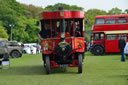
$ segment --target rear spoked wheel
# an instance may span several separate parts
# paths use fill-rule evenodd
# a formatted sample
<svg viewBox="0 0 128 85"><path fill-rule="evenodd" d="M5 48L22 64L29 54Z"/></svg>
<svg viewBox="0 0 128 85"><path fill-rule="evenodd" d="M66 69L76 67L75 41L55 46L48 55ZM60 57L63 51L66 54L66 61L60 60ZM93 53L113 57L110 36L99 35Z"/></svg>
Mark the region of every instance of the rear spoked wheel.
<svg viewBox="0 0 128 85"><path fill-rule="evenodd" d="M50 74L50 60L49 56L46 56L45 59L46 63L46 67L45 70L46 68L46 73L49 74Z"/></svg>
<svg viewBox="0 0 128 85"><path fill-rule="evenodd" d="M82 73L82 58L83 60L82 54L79 54L78 57L78 73Z"/></svg>

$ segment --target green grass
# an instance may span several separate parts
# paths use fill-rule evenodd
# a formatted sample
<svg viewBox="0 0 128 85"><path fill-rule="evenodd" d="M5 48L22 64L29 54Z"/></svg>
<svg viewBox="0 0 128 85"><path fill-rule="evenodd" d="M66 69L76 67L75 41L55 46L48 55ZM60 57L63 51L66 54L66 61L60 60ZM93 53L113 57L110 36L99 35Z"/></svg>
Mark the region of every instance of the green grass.
<svg viewBox="0 0 128 85"><path fill-rule="evenodd" d="M41 54L35 55L28 54L23 56L22 58L11 59L11 67L8 69L0 69L0 85L128 85L128 60L125 61L127 62L121 62L120 59L120 55L112 55L98 56L94 56L88 52L88 53L85 54L85 57L83 67L83 72L82 74L78 74L77 72L77 68L69 68L71 67L66 68L62 68L52 69L52 73L50 75L46 75L45 70L43 67L43 63L41 58Z"/></svg>

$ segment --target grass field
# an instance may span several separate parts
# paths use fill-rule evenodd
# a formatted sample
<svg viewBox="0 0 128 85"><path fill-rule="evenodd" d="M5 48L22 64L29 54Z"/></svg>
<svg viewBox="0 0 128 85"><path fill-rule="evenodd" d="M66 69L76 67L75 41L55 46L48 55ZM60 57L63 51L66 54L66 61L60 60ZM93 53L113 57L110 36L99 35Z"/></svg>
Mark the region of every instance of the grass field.
<svg viewBox="0 0 128 85"><path fill-rule="evenodd" d="M83 67L83 72L82 74L78 74L77 72L77 68L62 68L52 69L52 74L48 75L45 74L45 70L43 67L42 63L41 54L36 55L26 54L21 58L11 59L11 67L8 69L0 69L0 85L128 85L128 60L125 61L127 62L120 62L120 55L112 55L98 56L94 56L88 52L88 53L85 54L85 57Z"/></svg>

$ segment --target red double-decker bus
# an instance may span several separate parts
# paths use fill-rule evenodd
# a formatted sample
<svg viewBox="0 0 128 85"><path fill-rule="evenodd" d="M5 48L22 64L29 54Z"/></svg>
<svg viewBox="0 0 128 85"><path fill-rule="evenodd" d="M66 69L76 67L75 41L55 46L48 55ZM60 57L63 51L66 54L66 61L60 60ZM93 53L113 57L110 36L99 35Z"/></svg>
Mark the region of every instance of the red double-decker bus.
<svg viewBox="0 0 128 85"><path fill-rule="evenodd" d="M120 52L118 48L118 40L120 39L120 35L122 35L123 34L125 38L125 39L128 43L128 15L126 14L124 15L111 15L101 16L97 16L95 17L95 21L91 35L91 53L95 55L101 55L105 53Z"/></svg>

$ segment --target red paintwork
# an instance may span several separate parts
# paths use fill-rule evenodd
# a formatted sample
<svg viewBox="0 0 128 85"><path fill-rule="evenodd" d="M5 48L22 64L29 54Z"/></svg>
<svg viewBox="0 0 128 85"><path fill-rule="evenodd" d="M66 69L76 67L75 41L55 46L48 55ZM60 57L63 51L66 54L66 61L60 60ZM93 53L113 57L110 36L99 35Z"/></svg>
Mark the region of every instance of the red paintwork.
<svg viewBox="0 0 128 85"><path fill-rule="evenodd" d="M128 30L128 14L124 15L112 15L98 16L95 17L95 21L97 18L107 18L114 17L116 21L118 18L116 17L127 17L126 20L127 18L127 23L119 24L118 23L112 24L107 24L97 25L94 23L93 29L93 33L97 32L112 31L121 31ZM106 40L106 34L103 36L105 36L103 40L96 40L98 41L94 40L93 41L93 46L95 44L99 44L105 47L105 52L120 52L118 48L118 39L114 40Z"/></svg>
<svg viewBox="0 0 128 85"><path fill-rule="evenodd" d="M49 51L44 51L43 54L51 54L53 52Z"/></svg>
<svg viewBox="0 0 128 85"><path fill-rule="evenodd" d="M85 16L84 17L84 12L80 11L56 11L54 12L42 12L40 16L40 19L65 19L78 18L84 18Z"/></svg>
<svg viewBox="0 0 128 85"><path fill-rule="evenodd" d="M56 64L55 61L50 61L50 67L52 68L56 68L60 66Z"/></svg>
<svg viewBox="0 0 128 85"><path fill-rule="evenodd" d="M108 24L104 25L94 25L93 30L93 32L96 32L99 31L97 32L101 31L99 32L110 31L115 31L124 30L128 30L128 23L126 24L112 24L106 25Z"/></svg>
<svg viewBox="0 0 128 85"><path fill-rule="evenodd" d="M53 50L53 40L41 40L41 44L42 52L44 53L45 52L47 54L46 52L50 52L49 51L45 51L45 50L44 46L45 47L47 42L49 50Z"/></svg>
<svg viewBox="0 0 128 85"><path fill-rule="evenodd" d="M69 43L70 43L71 47L72 45L72 49L73 53L75 49L75 52L84 52L85 45L84 40L84 38L80 38L72 37L74 38L69 37L69 38L64 40ZM57 46L60 41L59 37L58 39L42 40L41 41L42 52L45 54L51 54L54 50L54 49L56 46L56 44ZM46 52L44 47L46 46L46 42L48 45L49 50L47 51ZM81 44L81 48L79 48L79 44ZM59 35L58 34L58 36L59 36ZM51 50L51 51L50 52L50 50Z"/></svg>
<svg viewBox="0 0 128 85"><path fill-rule="evenodd" d="M50 67L52 68L56 68L61 67L59 65L54 62L56 61L50 61ZM78 60L73 60L72 64L69 64L69 67L77 67L78 65Z"/></svg>
<svg viewBox="0 0 128 85"><path fill-rule="evenodd" d="M41 40L42 44L41 45L42 49L42 53L45 54L53 54L51 53L56 54L55 50L54 49L57 44L58 46L58 44L60 40L61 39L53 39L49 40ZM70 55L75 53L76 52L84 52L84 46L85 48L84 44L85 46L84 42L84 38L74 38L76 37L72 38L70 36L70 39L65 39L66 42L70 43L71 46L72 44L72 51ZM50 61L51 68L56 68L60 66L56 64L55 61ZM73 60L72 64L68 65L71 67L77 67L78 65L77 66L78 61L77 60ZM46 43L48 43L49 50L47 51L46 52L43 48L45 47ZM78 47L78 46L81 42L81 48Z"/></svg>
<svg viewBox="0 0 128 85"><path fill-rule="evenodd" d="M50 66L51 68L55 68L60 67L54 60L55 56L56 58L55 54L56 56L55 48L58 44L60 41L61 34L59 32L56 37L55 35L54 39L53 37L52 39L52 35L51 38L47 38L43 40L41 40L42 53L45 54L49 54L53 55L52 58L53 56L53 60L50 60ZM80 11L57 11L53 12L42 12L40 16L40 20L51 19L49 20L56 19L73 19L75 18L84 19L85 15L84 16L84 12ZM65 40L68 44L69 42L71 47L72 45L72 52L68 55L73 55L74 57L74 53L79 52L83 53L84 51L85 45L84 41L84 37L76 37L70 36L70 35L67 31L65 34ZM71 65L70 63L69 66L70 67L77 67L78 65L78 60L73 60ZM50 20L50 26L52 30L52 23ZM45 50L45 47L48 47L48 50ZM81 44L81 48L79 48L79 44ZM85 29L83 28L82 28L83 30ZM73 31L74 33L76 32L74 31ZM84 30L83 33L84 35Z"/></svg>
<svg viewBox="0 0 128 85"><path fill-rule="evenodd" d="M84 38L73 38L72 41L72 48L76 50L76 52L84 52L85 45L84 40ZM81 44L81 48L79 48L79 44Z"/></svg>
<svg viewBox="0 0 128 85"><path fill-rule="evenodd" d="M72 67L77 67L78 65L78 60L75 60L72 62L73 63L68 66Z"/></svg>
<svg viewBox="0 0 128 85"><path fill-rule="evenodd" d="M105 40L105 52L120 52L118 48L118 40Z"/></svg>
<svg viewBox="0 0 128 85"><path fill-rule="evenodd" d="M93 44L98 44L96 43L104 45L105 41L104 43L104 40L100 40L99 42L99 40L95 40L94 42L93 40Z"/></svg>
<svg viewBox="0 0 128 85"><path fill-rule="evenodd" d="M94 24L93 31L93 32L100 31L113 31L124 30L128 30L128 14L124 15L110 15L100 16L96 16L95 19L100 18L107 18L114 17L116 21L118 17L127 17L127 23L121 24L116 24L118 23L114 24L108 24L98 25Z"/></svg>

